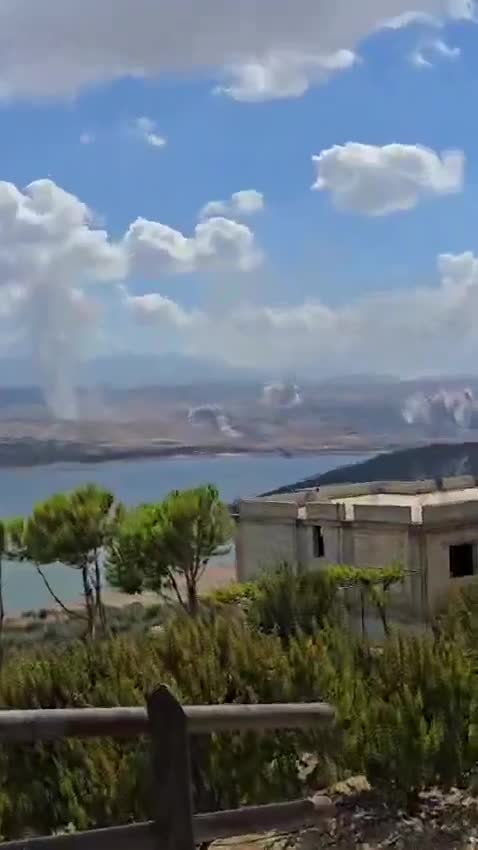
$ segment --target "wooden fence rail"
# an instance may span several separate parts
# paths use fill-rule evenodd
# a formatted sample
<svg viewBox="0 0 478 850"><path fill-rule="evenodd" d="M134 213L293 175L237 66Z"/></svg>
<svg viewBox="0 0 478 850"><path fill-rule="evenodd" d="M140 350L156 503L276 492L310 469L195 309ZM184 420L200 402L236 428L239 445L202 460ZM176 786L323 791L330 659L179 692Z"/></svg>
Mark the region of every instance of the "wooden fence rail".
<svg viewBox="0 0 478 850"><path fill-rule="evenodd" d="M28 743L56 740L67 737L128 737L145 734L151 736L151 754L155 787L155 819L149 822L76 833L24 839L0 844L0 850L108 850L191 850L198 844L247 834L268 832L273 830L290 831L315 825L333 813L333 805L327 797L319 796L310 799L203 814L193 814L189 743L188 734L207 734L224 731L309 728L334 721L334 711L329 705L322 703L304 704L181 706L165 687L161 687L148 698L146 709L137 708L0 711L0 740Z"/></svg>
<svg viewBox="0 0 478 850"><path fill-rule="evenodd" d="M129 708L109 708L10 710L0 710L0 740L23 742L46 741L70 737L84 738L109 736L119 738L133 737L150 734L150 726L147 709L139 707ZM187 731L192 734L209 734L213 732L273 730L315 727L318 723L333 721L334 711L329 705L322 703L303 704L226 705L184 706L183 711L187 721Z"/></svg>

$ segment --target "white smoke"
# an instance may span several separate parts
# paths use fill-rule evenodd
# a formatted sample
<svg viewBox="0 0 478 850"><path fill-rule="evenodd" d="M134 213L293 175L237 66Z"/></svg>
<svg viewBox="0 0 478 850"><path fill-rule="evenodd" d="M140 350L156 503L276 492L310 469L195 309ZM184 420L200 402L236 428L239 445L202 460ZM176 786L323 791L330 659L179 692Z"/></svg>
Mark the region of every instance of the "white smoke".
<svg viewBox="0 0 478 850"><path fill-rule="evenodd" d="M452 426L459 429L466 429L470 427L474 412L477 408L472 392L468 387L458 391L450 391L442 388L432 395L427 395L422 392L415 393L406 400L402 408L402 417L409 425L416 424L427 426Z"/></svg>
<svg viewBox="0 0 478 850"><path fill-rule="evenodd" d="M266 385L263 390L263 403L270 407L277 408L292 408L302 404L302 397L298 385L294 384L277 382Z"/></svg>
<svg viewBox="0 0 478 850"><path fill-rule="evenodd" d="M38 379L43 389L46 404L53 415L58 419L73 421L79 418L79 408L77 390L78 365L86 353L85 348L88 337L88 328L94 328L97 316L95 306L81 290L48 284L39 286L34 290L25 306L24 315L25 328L29 335L29 344Z"/></svg>
<svg viewBox="0 0 478 850"><path fill-rule="evenodd" d="M80 199L64 190L49 179L34 181L22 191L9 182L0 181L0 321L17 330L42 383L47 403L58 418L75 419L78 414L75 386L81 357L94 351L98 326L95 320L99 302L90 295L102 283L123 283L138 276L155 280L163 273L189 273L197 269L230 268L246 271L259 261L253 233L244 225L220 216L198 223L192 235L187 236L159 222L136 219L118 241L111 240L107 232L97 226L94 215ZM168 308L173 303L157 295L155 304Z"/></svg>
<svg viewBox="0 0 478 850"><path fill-rule="evenodd" d="M193 408L191 408L188 415L189 422L194 426L202 426L206 425L211 426L219 431L223 435L232 439L242 437L241 433L232 427L229 418L225 413L223 409L216 405L204 405Z"/></svg>

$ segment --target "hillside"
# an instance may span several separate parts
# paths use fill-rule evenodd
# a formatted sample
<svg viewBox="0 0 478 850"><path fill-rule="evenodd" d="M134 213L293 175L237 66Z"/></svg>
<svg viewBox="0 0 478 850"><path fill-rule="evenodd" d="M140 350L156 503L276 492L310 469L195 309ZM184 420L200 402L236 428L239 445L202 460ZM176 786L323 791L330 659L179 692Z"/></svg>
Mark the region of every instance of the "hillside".
<svg viewBox="0 0 478 850"><path fill-rule="evenodd" d="M415 480L446 477L465 474L478 476L478 442L467 442L465 443L442 443L378 454L368 460L357 464L347 465L320 475L312 476L304 480L283 486L273 493L282 494L295 492L302 489L311 488L334 484L357 483L392 480Z"/></svg>

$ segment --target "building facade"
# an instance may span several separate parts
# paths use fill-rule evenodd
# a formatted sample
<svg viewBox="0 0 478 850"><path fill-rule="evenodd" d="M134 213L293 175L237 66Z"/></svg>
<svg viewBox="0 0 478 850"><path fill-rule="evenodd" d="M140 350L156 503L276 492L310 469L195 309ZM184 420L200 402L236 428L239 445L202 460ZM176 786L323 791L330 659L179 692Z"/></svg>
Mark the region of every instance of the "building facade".
<svg viewBox="0 0 478 850"><path fill-rule="evenodd" d="M278 497L244 500L239 505L236 539L236 564L238 579L244 581L257 577L261 571L281 562L292 564L299 570L320 569L329 564L343 564L360 567L382 567L400 563L405 572L404 581L393 590L394 613L399 619L426 622L436 613L450 589L471 581L478 575L478 485L473 477L464 476L436 481L396 482L333 486Z"/></svg>

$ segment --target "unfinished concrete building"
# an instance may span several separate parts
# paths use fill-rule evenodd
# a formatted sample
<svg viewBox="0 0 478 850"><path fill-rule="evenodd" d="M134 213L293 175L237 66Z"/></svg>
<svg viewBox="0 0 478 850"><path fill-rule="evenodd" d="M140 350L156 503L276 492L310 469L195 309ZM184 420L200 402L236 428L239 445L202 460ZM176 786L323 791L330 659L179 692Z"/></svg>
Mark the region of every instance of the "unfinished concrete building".
<svg viewBox="0 0 478 850"><path fill-rule="evenodd" d="M474 477L464 477L412 482L394 482L323 487L316 491L304 491L284 496L245 500L240 503L236 539L236 559L238 579L244 581L256 577L263 569L284 561L294 565L299 570L323 568L326 564L344 564L360 567L379 567L400 563L405 571L405 580L393 590L394 614L405 621L426 622L435 614L450 588L472 581L478 573L478 487Z"/></svg>

